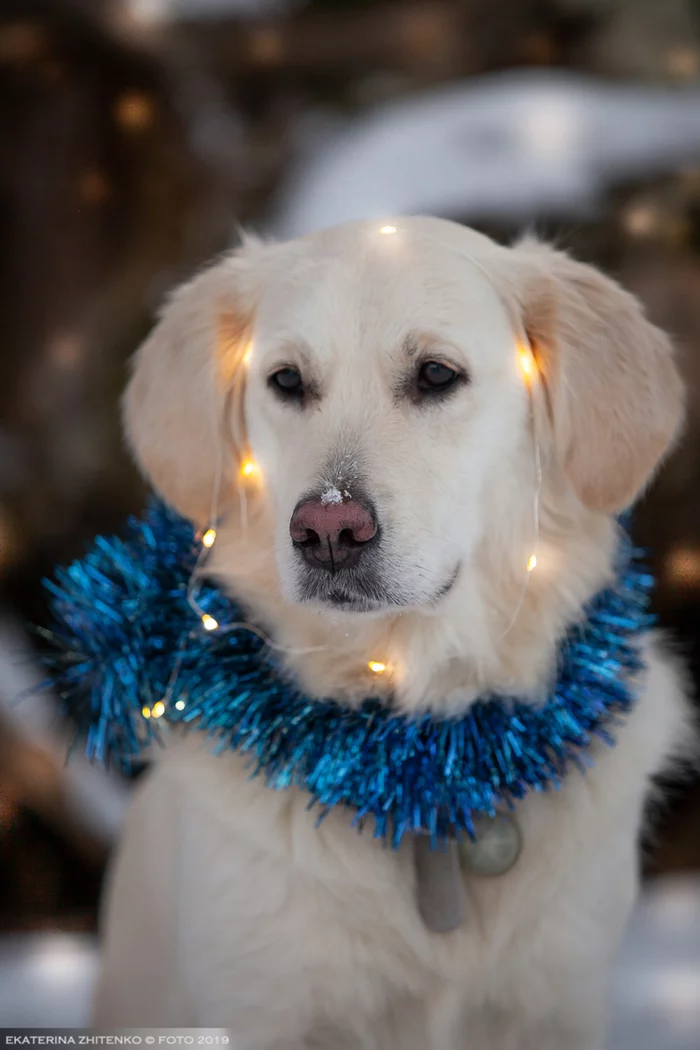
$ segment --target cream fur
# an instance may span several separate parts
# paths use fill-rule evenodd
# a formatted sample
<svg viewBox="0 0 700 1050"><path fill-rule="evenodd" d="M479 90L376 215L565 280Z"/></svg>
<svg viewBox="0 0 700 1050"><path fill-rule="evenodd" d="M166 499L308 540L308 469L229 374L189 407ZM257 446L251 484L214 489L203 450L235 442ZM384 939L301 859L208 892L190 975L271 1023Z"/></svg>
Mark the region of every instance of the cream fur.
<svg viewBox="0 0 700 1050"><path fill-rule="evenodd" d="M138 356L125 403L125 422L136 456L157 487L182 511L204 524L220 471L220 506L227 511L214 550L217 573L287 654L288 665L313 695L335 695L352 704L376 686L366 662L381 658L393 669L380 683L408 711L425 705L459 712L484 690L510 690L536 699L549 681L560 635L609 576L616 529L609 515L635 497L676 435L683 396L667 338L645 320L638 304L607 278L539 244L502 248L477 233L441 220L399 219L397 235L383 237L372 223L354 223L279 246L249 242L179 291ZM410 847L394 853L352 830L346 814L333 814L318 830L297 793L276 794L247 778L237 756L212 757L195 738L169 749L136 798L108 892L105 957L97 1010L100 1024L227 1025L237 1050L594 1050L602 1045L607 975L636 890L638 837L649 779L687 746L689 731L682 689L668 659L650 637L639 699L613 750L600 749L587 776L572 772L559 793L528 797L516 807L526 846L514 871L499 879L468 881L471 910L467 925L448 935L429 935L416 913ZM304 601L300 573L287 531L292 510L304 493L335 482L369 491L384 527L380 582L399 604L341 612ZM412 366L402 348L408 335L418 350L468 369L472 381L444 404L423 411L397 395L397 376ZM275 402L264 381L272 368L287 362L314 376L319 402L303 412ZM534 430L543 465L537 569L527 580L525 566L534 544ZM541 369L530 398L517 364L516 345L530 338ZM251 452L262 468L262 480L236 481L240 457ZM457 564L460 570L451 592L435 603L431 599Z"/></svg>

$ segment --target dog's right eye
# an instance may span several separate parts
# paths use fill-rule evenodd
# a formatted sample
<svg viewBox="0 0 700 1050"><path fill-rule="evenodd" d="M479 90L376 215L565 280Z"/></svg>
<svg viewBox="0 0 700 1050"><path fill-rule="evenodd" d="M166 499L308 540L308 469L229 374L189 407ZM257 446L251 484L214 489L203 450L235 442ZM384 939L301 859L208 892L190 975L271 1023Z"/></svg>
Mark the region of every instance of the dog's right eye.
<svg viewBox="0 0 700 1050"><path fill-rule="evenodd" d="M279 369L271 374L268 379L268 384L273 391L279 396L285 399L302 399L304 392L304 386L302 377L300 372L295 368L287 366Z"/></svg>

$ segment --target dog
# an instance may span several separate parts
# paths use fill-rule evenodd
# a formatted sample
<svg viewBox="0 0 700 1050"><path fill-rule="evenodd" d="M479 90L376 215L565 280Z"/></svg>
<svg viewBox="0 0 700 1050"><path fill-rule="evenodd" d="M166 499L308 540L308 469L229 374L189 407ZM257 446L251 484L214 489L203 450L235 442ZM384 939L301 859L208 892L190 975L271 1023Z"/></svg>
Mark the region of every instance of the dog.
<svg viewBox="0 0 700 1050"><path fill-rule="evenodd" d="M448 220L414 217L343 225L278 245L249 238L175 293L136 359L123 406L126 433L140 468L166 501L201 528L218 520L211 570L274 642L287 668L308 695L354 705L377 694L404 712L463 713L478 696L505 693L536 702L551 680L560 640L591 597L611 580L619 513L638 497L678 435L685 399L669 338L646 319L638 302L609 278L530 237L509 248ZM103 1026L222 1026L236 1050L595 1050L603 1047L610 968L637 891L639 837L653 777L681 759L692 733L681 673L651 632L634 710L616 730L616 747L591 744L592 769L568 772L559 791L528 794L514 807L524 846L515 867L498 877L464 877L468 903L465 921L447 934L427 929L416 908L416 870L410 845L394 850L352 826L349 811L335 808L319 826L301 790L273 791L233 752L217 755L195 732L167 747L138 789L108 881L104 918L105 943L94 1021Z"/></svg>

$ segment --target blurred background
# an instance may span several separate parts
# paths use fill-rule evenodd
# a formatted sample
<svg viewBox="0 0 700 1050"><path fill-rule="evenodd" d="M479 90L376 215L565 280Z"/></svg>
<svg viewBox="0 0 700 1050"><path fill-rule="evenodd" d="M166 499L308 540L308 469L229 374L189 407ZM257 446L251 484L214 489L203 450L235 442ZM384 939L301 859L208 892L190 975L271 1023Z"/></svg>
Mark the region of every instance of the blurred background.
<svg viewBox="0 0 700 1050"><path fill-rule="evenodd" d="M643 299L653 320L675 334L690 392L686 437L637 511L635 536L651 547L659 581L655 607L698 682L700 660L700 0L45 0L2 0L0 7L0 650L0 1024L83 1024L95 966L97 902L105 862L119 829L131 784L64 757L72 742L49 694L18 701L42 676L27 623L47 620L40 580L57 563L76 558L96 531L114 531L145 495L121 443L118 407L128 357L148 330L164 294L208 258L235 242L239 226L287 237L348 218L423 211L466 222L503 241L531 228L612 274ZM700 779L668 786L669 800L644 851L645 898L637 913L615 987L615 1050L698 1050L700 1034Z"/></svg>

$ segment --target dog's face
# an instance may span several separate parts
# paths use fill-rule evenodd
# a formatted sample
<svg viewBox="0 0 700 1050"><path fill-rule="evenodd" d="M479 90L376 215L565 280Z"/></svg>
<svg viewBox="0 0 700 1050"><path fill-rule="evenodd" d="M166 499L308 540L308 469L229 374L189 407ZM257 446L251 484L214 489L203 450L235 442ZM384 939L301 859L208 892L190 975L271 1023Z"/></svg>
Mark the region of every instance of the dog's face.
<svg viewBox="0 0 700 1050"><path fill-rule="evenodd" d="M528 442L527 401L511 321L488 280L470 261L429 243L410 244L399 230L393 237L371 232L351 250L306 261L298 272L274 277L266 287L256 313L247 368L245 410L248 438L273 513L275 553L285 597L359 612L438 603L451 589L461 572L468 572L473 550L485 527L483 488L510 473L517 453Z"/></svg>
<svg viewBox="0 0 700 1050"><path fill-rule="evenodd" d="M260 529L258 545L275 564L283 593L289 601L360 613L436 607L473 576L478 545L498 535L504 560L523 565L532 539L535 431L543 458L546 486L556 480L580 506L606 513L624 507L643 486L677 429L683 401L667 338L645 320L635 300L598 273L538 244L503 249L480 235L442 220L405 219L388 235L373 223L353 223L283 245L248 244L181 289L140 353L125 403L127 429L138 457L167 499L202 525L209 518L213 490L220 488L220 507L237 505L236 488L244 487L247 503L264 509L251 527ZM537 358L537 397L533 403L518 357L530 340ZM252 454L260 473L248 480L239 476L240 462Z"/></svg>

